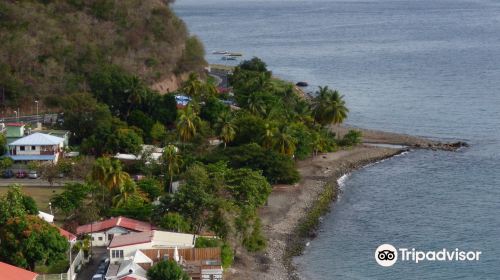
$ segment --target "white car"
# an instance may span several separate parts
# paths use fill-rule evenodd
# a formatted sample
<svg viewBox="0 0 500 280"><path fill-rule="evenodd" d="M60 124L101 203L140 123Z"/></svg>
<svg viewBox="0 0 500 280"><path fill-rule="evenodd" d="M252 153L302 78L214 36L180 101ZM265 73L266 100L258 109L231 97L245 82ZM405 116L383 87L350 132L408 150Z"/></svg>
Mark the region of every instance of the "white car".
<svg viewBox="0 0 500 280"><path fill-rule="evenodd" d="M33 179L37 179L39 176L37 171L31 170L33 171L29 171L28 176L28 178Z"/></svg>

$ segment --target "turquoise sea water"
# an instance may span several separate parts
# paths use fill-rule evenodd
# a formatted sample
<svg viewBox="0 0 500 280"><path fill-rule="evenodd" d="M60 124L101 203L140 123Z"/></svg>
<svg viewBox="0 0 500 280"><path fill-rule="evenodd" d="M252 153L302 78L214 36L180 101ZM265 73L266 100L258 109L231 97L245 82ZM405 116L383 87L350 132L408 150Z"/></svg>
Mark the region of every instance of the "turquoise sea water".
<svg viewBox="0 0 500 280"><path fill-rule="evenodd" d="M253 1L249 0L178 0L174 9L187 23L191 31L203 40L208 53L214 50L243 51L248 59L254 55L263 58L276 75L295 81L304 80L313 85L330 85L345 94L351 113L347 123L359 126L443 139L459 139L468 141L472 147L456 153L418 151L368 167L354 173L345 181L340 199L323 221L319 235L296 261L303 279L500 279L500 1L488 0L467 1L461 0L366 0L362 1L290 0ZM374 250L382 243L422 250L458 249L483 251L479 262L423 262L418 264L398 262L390 268L379 267L374 258ZM213 63L223 63L218 56L208 54L207 59Z"/></svg>

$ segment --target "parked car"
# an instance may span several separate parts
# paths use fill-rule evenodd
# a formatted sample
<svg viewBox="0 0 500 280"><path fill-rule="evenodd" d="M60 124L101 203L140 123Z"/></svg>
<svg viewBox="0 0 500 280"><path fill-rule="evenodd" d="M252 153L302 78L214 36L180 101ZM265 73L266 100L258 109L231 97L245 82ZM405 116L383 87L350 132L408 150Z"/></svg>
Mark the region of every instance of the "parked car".
<svg viewBox="0 0 500 280"><path fill-rule="evenodd" d="M12 170L8 169L9 170L4 170L2 176L4 178L10 178L14 177L15 174L14 173Z"/></svg>
<svg viewBox="0 0 500 280"><path fill-rule="evenodd" d="M95 274L92 278L92 280L103 280L105 279L103 274Z"/></svg>
<svg viewBox="0 0 500 280"><path fill-rule="evenodd" d="M27 174L26 173L25 171L19 171L17 172L16 173L16 178L25 178Z"/></svg>
<svg viewBox="0 0 500 280"><path fill-rule="evenodd" d="M28 178L33 179L37 179L39 176L37 171L33 170L31 171L29 171L28 176Z"/></svg>

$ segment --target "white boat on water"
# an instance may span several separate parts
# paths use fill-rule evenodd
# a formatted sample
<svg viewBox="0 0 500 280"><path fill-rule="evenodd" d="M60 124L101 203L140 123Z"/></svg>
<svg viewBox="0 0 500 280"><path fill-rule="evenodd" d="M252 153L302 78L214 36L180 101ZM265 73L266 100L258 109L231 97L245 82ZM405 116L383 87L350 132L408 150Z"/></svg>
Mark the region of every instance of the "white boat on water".
<svg viewBox="0 0 500 280"><path fill-rule="evenodd" d="M212 54L217 54L224 55L230 53L227 51L213 51Z"/></svg>

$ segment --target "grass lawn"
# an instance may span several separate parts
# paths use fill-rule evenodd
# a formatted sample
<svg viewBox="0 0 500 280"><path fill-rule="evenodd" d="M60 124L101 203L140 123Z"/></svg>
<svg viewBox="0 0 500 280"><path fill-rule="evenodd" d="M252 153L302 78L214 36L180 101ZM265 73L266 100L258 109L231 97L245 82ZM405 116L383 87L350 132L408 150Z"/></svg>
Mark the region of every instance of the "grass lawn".
<svg viewBox="0 0 500 280"><path fill-rule="evenodd" d="M62 192L62 187L40 187L30 186L22 187L22 191L33 198L37 204L39 210L50 213L49 206L48 204L50 199L54 194ZM4 186L0 186L0 195L4 195L8 191L8 187Z"/></svg>

